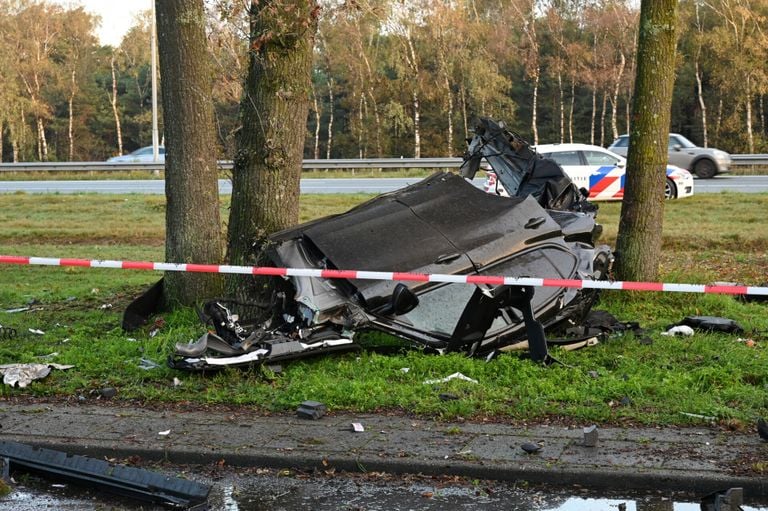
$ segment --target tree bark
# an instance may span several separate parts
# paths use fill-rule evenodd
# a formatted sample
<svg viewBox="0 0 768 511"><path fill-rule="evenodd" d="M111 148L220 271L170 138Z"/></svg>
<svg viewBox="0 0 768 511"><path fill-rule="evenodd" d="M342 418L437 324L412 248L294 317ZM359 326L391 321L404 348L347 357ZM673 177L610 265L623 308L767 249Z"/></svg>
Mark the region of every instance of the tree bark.
<svg viewBox="0 0 768 511"><path fill-rule="evenodd" d="M70 94L68 100L68 135L69 149L68 160L73 162L74 154L73 116L73 103L76 92L76 71L72 69L71 78L71 83Z"/></svg>
<svg viewBox="0 0 768 511"><path fill-rule="evenodd" d="M611 125L613 140L619 137L617 122L618 100L621 81L626 61L624 54L620 52L620 63L619 68L615 82L615 85L611 102Z"/></svg>
<svg viewBox="0 0 768 511"><path fill-rule="evenodd" d="M328 81L329 101L329 116L327 128L327 136L326 159L330 159L331 157L333 137L333 132L334 112L335 108L334 101L334 94L333 89L334 85L334 81L331 77Z"/></svg>
<svg viewBox="0 0 768 511"><path fill-rule="evenodd" d="M166 261L178 263L200 263L217 264L222 260L223 245L219 207L216 139L213 120L212 76L205 32L205 14L202 0L155 0L160 70L163 79L162 100L164 115L164 134L166 149L165 165L166 223ZM200 300L220 295L223 281L218 274L169 272L164 277L164 294L166 307L192 304Z"/></svg>
<svg viewBox="0 0 768 511"><path fill-rule="evenodd" d="M633 120L630 132L630 142L627 166L631 171L627 173L624 199L622 205L617 242L616 271L618 278L625 280L655 281L658 277L659 262L661 251L664 204L665 170L668 157L667 150L674 80L677 15L677 0L642 0L640 11L637 68L633 105Z"/></svg>
<svg viewBox="0 0 768 511"><path fill-rule="evenodd" d="M293 225L298 222L301 167L309 106L311 68L319 7L314 0L278 0L267 2L252 1L250 7L250 42L249 65L241 108L243 127L238 137L233 172L233 189L228 236L228 260L234 264L263 264L264 259L258 249L269 234ZM252 299L262 297L268 282L252 282L244 286L241 278L231 278L227 287L239 298Z"/></svg>
<svg viewBox="0 0 768 511"><path fill-rule="evenodd" d="M110 102L112 109L115 122L117 142L118 146L118 156L122 156L123 154L122 134L119 114L117 106L117 99L118 95L114 54L111 59L112 94L110 98Z"/></svg>
<svg viewBox="0 0 768 511"><path fill-rule="evenodd" d="M313 108L315 120L314 138L314 142L313 159L319 159L320 128L321 116L319 105L314 85L312 83L311 90L312 94Z"/></svg>

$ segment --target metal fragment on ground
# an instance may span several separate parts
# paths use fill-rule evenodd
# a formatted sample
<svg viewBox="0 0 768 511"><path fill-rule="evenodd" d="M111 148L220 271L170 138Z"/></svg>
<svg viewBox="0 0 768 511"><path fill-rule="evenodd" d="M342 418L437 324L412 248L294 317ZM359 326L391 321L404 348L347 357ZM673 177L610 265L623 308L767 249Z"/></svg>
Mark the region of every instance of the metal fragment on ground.
<svg viewBox="0 0 768 511"><path fill-rule="evenodd" d="M297 411L297 415L301 418L316 420L320 418L325 415L327 409L325 405L319 402L315 401L305 401L298 407Z"/></svg>

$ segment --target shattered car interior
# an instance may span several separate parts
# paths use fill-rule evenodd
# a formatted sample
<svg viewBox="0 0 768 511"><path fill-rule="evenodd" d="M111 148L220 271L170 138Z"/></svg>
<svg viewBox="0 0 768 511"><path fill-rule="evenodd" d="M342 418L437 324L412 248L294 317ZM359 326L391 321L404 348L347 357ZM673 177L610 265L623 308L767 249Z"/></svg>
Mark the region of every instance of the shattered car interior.
<svg viewBox="0 0 768 511"><path fill-rule="evenodd" d="M438 172L413 185L378 196L342 214L315 220L271 235L263 249L274 267L465 275L573 279L607 279L612 257L609 247L596 244L602 229L595 219L597 208L589 203L555 162L541 158L523 139L493 120L483 119L476 125L459 173ZM208 301L200 315L213 329L191 344L177 344L169 360L170 367L195 371L272 362L356 348L355 334L367 330L380 330L437 353L454 352L486 356L506 347L526 341L532 360L545 363L549 358L545 333L578 324L597 299L597 291L584 289L435 282L277 277L273 285L271 308L257 321L240 320L235 304L220 300ZM511 197L492 196L470 184L483 159L489 163Z"/></svg>

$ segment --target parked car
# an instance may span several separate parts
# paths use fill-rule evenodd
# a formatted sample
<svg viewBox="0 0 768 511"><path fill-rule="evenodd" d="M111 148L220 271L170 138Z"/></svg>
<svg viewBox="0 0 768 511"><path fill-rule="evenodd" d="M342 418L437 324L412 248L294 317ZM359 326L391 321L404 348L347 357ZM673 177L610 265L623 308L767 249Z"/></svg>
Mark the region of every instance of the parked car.
<svg viewBox="0 0 768 511"><path fill-rule="evenodd" d="M576 186L586 190L590 201L613 200L622 200L624 193L626 170L626 161L623 157L601 147L587 144L543 144L534 148L541 156L552 160L561 166ZM687 170L668 164L666 171L667 176L664 196L669 199L688 197L693 195L694 185L692 175ZM504 194L493 172L488 172L484 190L490 193Z"/></svg>
<svg viewBox="0 0 768 511"><path fill-rule="evenodd" d="M136 150L128 154L120 156L112 157L106 160L109 163L150 163L154 162L153 150L153 146L148 146ZM157 162L163 163L165 158L165 150L163 146L158 146L158 158Z"/></svg>
<svg viewBox="0 0 768 511"><path fill-rule="evenodd" d="M255 321L245 320L244 303L219 299L207 303L200 315L216 332L207 332L195 343L177 344L168 364L186 370L207 370L289 359L355 348L354 332L373 329L390 333L436 352L457 351L472 355L488 355L505 346L526 341L533 361L548 361L545 329L578 325L597 298L596 290L566 287L528 287L508 283L497 276L571 280L608 278L612 256L610 248L596 243L602 229L595 219L597 208L583 197L556 163L541 158L502 125L484 118L476 129L460 175L441 171L411 186L375 197L343 214L321 218L271 235L261 249L275 269L276 280L272 299ZM125 329L137 328L162 300L162 282L127 307L123 323ZM492 196L470 184L483 158L490 163L510 193L510 197ZM321 270L343 270L337 279L316 278ZM363 278L354 270L369 270L378 276L374 281ZM427 275L446 275L448 280L430 280ZM416 275L397 283L393 276ZM487 275L491 283L472 281ZM286 269L301 269L293 275Z"/></svg>
<svg viewBox="0 0 768 511"><path fill-rule="evenodd" d="M668 163L688 170L700 178L711 178L720 173L730 172L731 158L729 154L718 149L698 147L684 136L672 132L669 136L668 149ZM629 145L629 135L622 135L613 142L607 149L626 158Z"/></svg>

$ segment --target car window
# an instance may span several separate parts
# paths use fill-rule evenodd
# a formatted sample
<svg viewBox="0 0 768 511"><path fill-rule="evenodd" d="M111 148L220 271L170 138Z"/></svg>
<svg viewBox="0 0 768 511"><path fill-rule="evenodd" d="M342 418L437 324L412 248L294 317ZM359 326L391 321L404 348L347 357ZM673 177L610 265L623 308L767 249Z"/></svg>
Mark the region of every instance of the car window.
<svg viewBox="0 0 768 511"><path fill-rule="evenodd" d="M626 136L622 136L617 139L613 142L612 147L628 147L629 139L630 138Z"/></svg>
<svg viewBox="0 0 768 511"><path fill-rule="evenodd" d="M682 135L677 134L675 135L670 135L669 140L669 144L670 150L673 145L677 144L684 148L695 148L696 146L695 144Z"/></svg>
<svg viewBox="0 0 768 511"><path fill-rule="evenodd" d="M562 166L575 166L582 165L581 159L578 151L562 151L560 152L546 153L542 153L543 157L554 160L557 163Z"/></svg>
<svg viewBox="0 0 768 511"><path fill-rule="evenodd" d="M133 152L132 154L137 156L146 155L152 154L152 147L147 147L149 148L142 148Z"/></svg>
<svg viewBox="0 0 768 511"><path fill-rule="evenodd" d="M607 165L616 165L621 160L609 154L597 151L583 151L586 160L588 165L598 165L602 166Z"/></svg>

